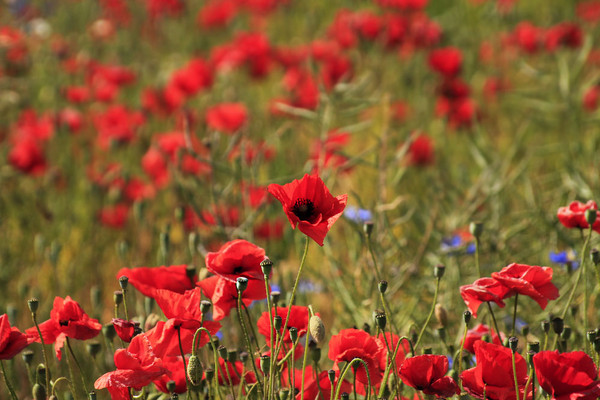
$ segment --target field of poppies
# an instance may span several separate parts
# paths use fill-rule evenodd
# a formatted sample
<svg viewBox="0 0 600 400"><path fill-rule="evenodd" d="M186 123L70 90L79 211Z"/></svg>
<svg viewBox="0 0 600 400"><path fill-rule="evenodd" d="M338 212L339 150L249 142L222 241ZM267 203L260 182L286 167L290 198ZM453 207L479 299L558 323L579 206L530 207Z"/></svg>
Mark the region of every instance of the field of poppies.
<svg viewBox="0 0 600 400"><path fill-rule="evenodd" d="M0 11L0 314L0 399L245 399L286 400L474 398L496 400L591 400L600 398L600 237L600 173L600 0L205 0L6 0Z"/></svg>

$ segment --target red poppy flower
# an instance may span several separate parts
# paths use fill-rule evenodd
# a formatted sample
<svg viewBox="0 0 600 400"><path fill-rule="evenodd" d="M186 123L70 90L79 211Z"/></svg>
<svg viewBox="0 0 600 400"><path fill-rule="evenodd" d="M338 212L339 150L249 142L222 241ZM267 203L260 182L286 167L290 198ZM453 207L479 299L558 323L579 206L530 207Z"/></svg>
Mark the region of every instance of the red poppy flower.
<svg viewBox="0 0 600 400"><path fill-rule="evenodd" d="M187 392L186 376L185 371L183 368L182 356L168 356L166 357L162 357L163 366L171 372L171 376L163 375L157 379L153 380L153 382L158 390L164 393L170 394L171 392L167 388L167 383L170 381L175 381L175 386L174 393L181 394ZM190 358L187 356L186 360Z"/></svg>
<svg viewBox="0 0 600 400"><path fill-rule="evenodd" d="M403 382L408 385L429 395L434 395L439 398L447 398L460 393L460 389L453 379L444 375L448 372L449 364L447 356L427 354L409 358L404 361L401 366L399 375Z"/></svg>
<svg viewBox="0 0 600 400"><path fill-rule="evenodd" d="M45 344L55 343L55 349L56 357L60 360L62 355L61 350L67 337L74 339L83 340L91 339L100 333L102 326L97 320L89 317L77 302L73 301L69 295L64 299L57 296L54 301L52 310L50 314L50 319L40 324L39 327ZM36 342L41 342L38 332L35 326L26 330L26 334L33 337Z"/></svg>
<svg viewBox="0 0 600 400"><path fill-rule="evenodd" d="M543 351L534 355L533 360L536 372L540 386L549 394L553 400L593 400L600 397L600 381L598 381L598 371L591 357L582 351L576 351L562 354L557 351Z"/></svg>
<svg viewBox="0 0 600 400"><path fill-rule="evenodd" d="M160 357L167 356L177 356L181 354L179 343L181 340L181 345L186 353L191 353L193 344L193 337L197 329L201 327L208 329L211 335L215 335L221 327L219 323L212 321L206 321L202 322L195 320L184 320L175 318L170 318L166 322L160 321L150 330L144 334L152 344L155 354ZM202 333L198 339L198 346L204 346L209 340L208 334Z"/></svg>
<svg viewBox="0 0 600 400"><path fill-rule="evenodd" d="M598 207L595 201L589 200L586 204L576 201L571 202L568 207L560 207L557 212L557 216L560 222L567 228L576 228L587 229L589 225L585 217L585 210L598 210ZM599 211L596 220L592 226L593 230L600 233L600 213Z"/></svg>
<svg viewBox="0 0 600 400"><path fill-rule="evenodd" d="M129 213L129 206L123 203L119 203L114 205L105 207L98 211L98 218L103 225L115 229L120 229L124 227Z"/></svg>
<svg viewBox="0 0 600 400"><path fill-rule="evenodd" d="M139 322L130 321L119 318L113 318L112 323L114 327L116 332L120 339L127 343L131 342L131 341L135 335L142 333Z"/></svg>
<svg viewBox="0 0 600 400"><path fill-rule="evenodd" d="M11 327L7 314L3 314L0 318L0 360L4 360L11 359L31 343L35 340L33 337L19 331L19 329L15 327Z"/></svg>
<svg viewBox="0 0 600 400"><path fill-rule="evenodd" d="M410 165L423 166L432 165L435 159L434 152L434 144L433 139L426 135L425 134L415 133L409 147L408 152L408 160Z"/></svg>
<svg viewBox="0 0 600 400"><path fill-rule="evenodd" d="M497 400L512 400L516 399L515 390L515 384L512 363L512 352L509 348L499 345L488 343L483 341L479 341L474 344L475 354L477 365L473 368L464 371L461 375L463 386L469 395L479 399L484 399ZM519 399L523 399L524 389L528 378L526 361L519 353L515 353L515 365L517 381L519 389Z"/></svg>
<svg viewBox="0 0 600 400"><path fill-rule="evenodd" d="M477 312L481 303L486 302L493 302L502 308L506 305L502 300L510 290L499 281L492 278L485 277L477 280L472 285L464 285L460 287L461 296L474 317L477 318Z"/></svg>
<svg viewBox="0 0 600 400"><path fill-rule="evenodd" d="M232 362L226 361L222 358L219 358L219 367L217 373L219 385L223 386L227 386L231 383L234 386L238 385L241 381L242 372L245 371L243 378L245 383L249 384L256 383L256 377L253 371L245 370L243 363L239 361ZM228 378L232 379L230 382ZM227 371L224 369L227 368ZM229 375L226 373L229 372Z"/></svg>
<svg viewBox="0 0 600 400"><path fill-rule="evenodd" d="M202 290L204 295L211 300L213 307L213 320L218 321L229 315L230 311L237 307L237 300L238 296L237 291L236 284L226 279L217 276L213 276L196 283ZM266 289L263 281L253 280L248 280L248 287L242 294L242 301L247 306L255 300L260 300L266 298Z"/></svg>
<svg viewBox="0 0 600 400"><path fill-rule="evenodd" d="M40 144L34 138L26 137L25 138L17 140L13 147L8 154L8 162L15 168L25 173L35 176L43 175L47 168L47 164Z"/></svg>
<svg viewBox="0 0 600 400"><path fill-rule="evenodd" d="M152 345L145 334L135 336L127 349L118 349L114 355L114 361L116 370L107 373L98 378L94 384L95 389L108 389L113 400L126 400L130 398L128 388L133 388L139 390L164 374L171 375L169 369L165 368L161 359L155 353Z"/></svg>
<svg viewBox="0 0 600 400"><path fill-rule="evenodd" d="M462 64L462 54L460 50L454 47L445 47L447 48L442 48L431 51L429 58L429 66L435 71L446 77L454 77L460 73Z"/></svg>
<svg viewBox="0 0 600 400"><path fill-rule="evenodd" d="M235 283L238 277L245 277L251 280L254 279L265 281L260 264L265 258L265 250L245 240L239 239L225 243L217 252L210 252L206 255L205 260L206 266L209 271L225 279Z"/></svg>
<svg viewBox="0 0 600 400"><path fill-rule="evenodd" d="M578 3L576 7L576 13L578 17L587 22L594 24L600 21L600 1L594 0L589 0Z"/></svg>
<svg viewBox="0 0 600 400"><path fill-rule="evenodd" d="M598 107L600 96L600 86L595 85L590 87L584 94L582 103L585 110L589 112L594 112Z"/></svg>
<svg viewBox="0 0 600 400"><path fill-rule="evenodd" d="M362 358L366 362L372 386L380 383L382 379L385 366L385 352L381 342L364 331L356 329L344 329L337 335L332 336L329 345L329 351L328 356L336 365L342 362L349 362L358 357ZM363 365L361 364L354 369L357 381L365 385L369 384L368 383L367 375Z"/></svg>
<svg viewBox="0 0 600 400"><path fill-rule="evenodd" d="M248 118L248 113L244 104L240 103L222 103L208 109L206 113L206 120L209 127L214 130L228 134L232 134L239 130L246 122Z"/></svg>
<svg viewBox="0 0 600 400"><path fill-rule="evenodd" d="M311 366L307 366L304 373L304 394L302 395L302 369L294 369L290 374L285 369L282 375L283 381L286 386L292 386L289 375L294 374L294 387L290 389L296 393L295 398L296 400L305 399L331 399L331 388L332 386L328 376L328 371L321 371L317 376L315 371ZM350 393L353 391L352 384L345 380L342 383L340 394L345 392ZM333 387L337 387L340 375L340 371L335 369L335 379Z"/></svg>
<svg viewBox="0 0 600 400"><path fill-rule="evenodd" d="M308 308L304 306L300 306L292 305L290 317L289 316L288 330L285 334L283 339L287 344L291 344L291 338L289 332L290 327L295 327L298 331L298 337L302 337L307 332L309 319L308 314ZM271 341L269 317L268 311L264 311L257 322L258 332L266 338L267 345L271 346ZM288 307L277 307L276 312L273 312L273 317L280 316L284 322L287 319ZM279 334L280 336L282 333L282 327Z"/></svg>
<svg viewBox="0 0 600 400"><path fill-rule="evenodd" d="M299 230L323 247L325 237L332 226L342 214L347 202L347 194L333 197L320 177L306 174L301 180L295 180L285 185L270 184L267 191L280 201L293 229L298 226Z"/></svg>
<svg viewBox="0 0 600 400"><path fill-rule="evenodd" d="M131 269L127 268L123 268L117 272L117 279L123 276L128 276L130 284L134 286L139 292L148 297L154 297L156 289L164 289L181 294L188 290L193 288L195 279L191 279L188 275L187 265L173 265L175 266L145 267L140 267Z"/></svg>
<svg viewBox="0 0 600 400"><path fill-rule="evenodd" d="M398 345L400 338L398 335L389 332L385 332L385 340L382 333L379 334L377 338L380 342L384 349L387 349L388 344L391 351L388 351L388 359ZM395 360L396 368L399 371L402 364L406 357L410 351L410 346L405 339L403 340L398 349Z"/></svg>
<svg viewBox="0 0 600 400"><path fill-rule="evenodd" d="M532 266L513 263L504 268L499 272L492 273L492 277L500 282L511 290L503 298L517 293L528 296L537 302L543 310L545 309L549 300L553 300L558 298L559 292L557 288L552 282L553 269L549 267Z"/></svg>
<svg viewBox="0 0 600 400"><path fill-rule="evenodd" d="M474 346L476 342L483 340L484 336L492 337L492 343L499 345L502 345L502 341L496 332L494 331L488 326L484 324L478 324L475 328L468 330L466 338L464 345L464 349L468 351L473 354L475 353ZM501 332L501 336L504 337L504 336Z"/></svg>

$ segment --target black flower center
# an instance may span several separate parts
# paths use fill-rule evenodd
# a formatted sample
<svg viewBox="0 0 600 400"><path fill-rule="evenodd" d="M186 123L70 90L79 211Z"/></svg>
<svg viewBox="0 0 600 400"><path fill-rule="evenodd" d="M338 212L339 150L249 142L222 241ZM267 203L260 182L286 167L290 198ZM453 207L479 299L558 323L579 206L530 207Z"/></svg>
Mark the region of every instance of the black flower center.
<svg viewBox="0 0 600 400"><path fill-rule="evenodd" d="M292 212L302 221L306 221L310 220L313 216L315 211L315 206L312 200L302 198L297 200L292 208Z"/></svg>
<svg viewBox="0 0 600 400"><path fill-rule="evenodd" d="M236 266L233 271L233 274L239 274L243 271L243 267L241 266Z"/></svg>

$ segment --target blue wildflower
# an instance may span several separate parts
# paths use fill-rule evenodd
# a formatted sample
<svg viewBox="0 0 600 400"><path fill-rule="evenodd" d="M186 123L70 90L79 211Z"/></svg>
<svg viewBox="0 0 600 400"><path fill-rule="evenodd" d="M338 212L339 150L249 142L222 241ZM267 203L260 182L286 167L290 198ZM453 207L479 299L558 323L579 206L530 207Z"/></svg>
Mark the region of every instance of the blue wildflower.
<svg viewBox="0 0 600 400"><path fill-rule="evenodd" d="M466 254L474 254L476 249L476 245L472 241L468 241L466 235L456 234L450 237L443 238L440 246L440 250L444 253L447 253L451 255L456 255L462 252Z"/></svg>
<svg viewBox="0 0 600 400"><path fill-rule="evenodd" d="M579 267L579 263L577 260L577 254L572 249L567 251L557 252L549 252L549 260L556 264L563 265L569 267L573 270L575 270Z"/></svg>
<svg viewBox="0 0 600 400"><path fill-rule="evenodd" d="M347 206L344 212L344 216L348 219L357 223L363 223L368 222L373 220L373 216L371 211L366 209L362 209L355 206Z"/></svg>

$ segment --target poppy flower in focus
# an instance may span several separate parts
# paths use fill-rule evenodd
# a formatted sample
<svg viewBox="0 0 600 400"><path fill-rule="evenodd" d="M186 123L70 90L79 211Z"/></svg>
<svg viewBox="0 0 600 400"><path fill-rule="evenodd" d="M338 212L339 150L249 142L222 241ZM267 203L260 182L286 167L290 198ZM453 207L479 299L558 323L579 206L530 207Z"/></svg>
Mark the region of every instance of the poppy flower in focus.
<svg viewBox="0 0 600 400"><path fill-rule="evenodd" d="M238 239L226 243L220 248L218 252L208 252L205 258L206 267L210 272L234 283L238 277L245 277L251 280L256 280L265 281L260 264L265 258L265 250L245 240Z"/></svg>
<svg viewBox="0 0 600 400"><path fill-rule="evenodd" d="M309 319L308 314L308 308L304 306L291 305L291 313L289 319L288 330L282 338L287 345L292 343L289 331L290 328L295 327L298 332L298 337L302 337L307 332ZM269 318L269 314L266 310L257 321L258 332L266 338L267 345L271 346L271 339ZM276 312L273 312L273 316L280 316L284 322L287 319L288 307L277 307ZM280 331L278 335L279 336L283 333Z"/></svg>
<svg viewBox="0 0 600 400"><path fill-rule="evenodd" d="M332 226L342 214L347 203L347 195L332 196L320 177L306 174L301 180L295 180L285 185L272 184L268 186L268 191L280 201L293 229L297 228L311 238L321 246L323 246L325 237Z"/></svg>
<svg viewBox="0 0 600 400"><path fill-rule="evenodd" d="M513 373L512 358L512 350L503 346L489 343L482 341L478 341L474 345L477 366L464 371L461 376L463 387L469 395L479 399L502 400L515 400L515 382ZM517 351L515 354L515 367L517 383L519 390L519 399L523 399L525 387L528 378L527 369L527 362ZM528 390L531 391L531 385Z"/></svg>
<svg viewBox="0 0 600 400"><path fill-rule="evenodd" d="M125 342L128 343L138 334L142 333L139 322L130 321L119 318L113 318L112 323L119 338Z"/></svg>
<svg viewBox="0 0 600 400"><path fill-rule="evenodd" d="M35 340L33 337L19 331L19 329L15 327L11 327L7 314L0 315L0 360L4 360L11 359L31 343Z"/></svg>
<svg viewBox="0 0 600 400"><path fill-rule="evenodd" d="M356 329L345 329L340 331L338 335L333 335L330 341L328 357L337 365L342 362L349 362L358 357L363 359L366 363L372 385L376 385L380 383L383 377L383 371L385 368L385 346L378 340L362 330ZM354 369L357 381L365 385L369 383L367 378L367 374L362 363Z"/></svg>
<svg viewBox="0 0 600 400"><path fill-rule="evenodd" d="M571 202L568 207L560 207L557 212L557 216L560 222L567 228L574 228L587 229L589 226L585 216L585 211L590 210L598 210L597 202L589 200L586 204L576 201ZM592 229L600 233L600 213L599 211L596 220L592 226Z"/></svg>
<svg viewBox="0 0 600 400"><path fill-rule="evenodd" d="M543 310L545 309L549 300L553 300L558 298L559 292L557 288L552 282L553 270L549 267L532 266L521 264L512 263L498 272L492 273L492 278L498 280L511 291L504 295L505 298L517 293L528 296L537 302Z"/></svg>
<svg viewBox="0 0 600 400"><path fill-rule="evenodd" d="M45 344L54 343L56 356L60 361L62 355L61 350L67 338L82 340L90 339L98 335L102 329L102 325L95 319L90 318L84 311L78 303L73 300L68 296L64 299L57 296L54 301L52 310L50 314L50 319L40 324L39 327ZM38 332L35 326L26 330L26 334L33 337L36 342L41 342Z"/></svg>
<svg viewBox="0 0 600 400"><path fill-rule="evenodd" d="M448 371L449 366L448 357L441 355L426 354L409 358L404 361L400 369L400 377L404 383L429 395L434 395L439 398L446 398L451 397L460 393L460 389L454 380L450 377L445 375Z"/></svg>
<svg viewBox="0 0 600 400"><path fill-rule="evenodd" d="M244 373L243 377L244 383L249 384L256 383L256 377L254 372L245 369L241 361L229 362L231 361L226 361L222 358L219 358L219 368L217 369L217 373L219 385L224 386L230 385L234 386L238 385L241 381L242 372ZM226 371L223 375L222 371ZM227 368L227 371L224 369Z"/></svg>
<svg viewBox="0 0 600 400"><path fill-rule="evenodd" d="M222 103L208 109L206 113L206 120L209 128L223 133L232 134L239 130L246 122L248 118L248 112L244 104L240 103Z"/></svg>
<svg viewBox="0 0 600 400"><path fill-rule="evenodd" d="M475 343L482 340L486 336L491 337L493 343L497 345L502 345L502 341L496 332L494 331L488 326L484 324L478 324L475 328L468 330L464 345L464 349L468 351L473 354L475 353L474 347ZM503 338L504 336L502 333L501 335Z"/></svg>
<svg viewBox="0 0 600 400"><path fill-rule="evenodd" d="M224 318L229 314L231 310L237 307L238 292L237 292L236 283L218 276L212 276L196 283L196 285L202 289L204 295L211 300L213 307L213 320L218 321ZM266 290L264 281L254 280L248 280L248 287L242 294L242 301L247 307L255 300L266 299Z"/></svg>
<svg viewBox="0 0 600 400"><path fill-rule="evenodd" d="M129 279L129 284L133 285L139 292L148 297L154 298L156 289L164 289L182 294L187 290L194 288L195 277L190 277L191 272L186 265L175 265L173 266L147 267L130 268L123 268L117 272L117 280L122 276L127 276Z"/></svg>
<svg viewBox="0 0 600 400"><path fill-rule="evenodd" d="M583 400L592 400L600 397L600 382L598 379L598 371L591 357L582 351L576 351L565 353L560 353L557 351L543 351L534 355L533 361L540 386L549 394L553 400L568 400L572 399Z"/></svg>
<svg viewBox="0 0 600 400"><path fill-rule="evenodd" d="M503 309L506 304L502 301L510 290L499 281L492 278L485 277L476 280L473 284L460 286L460 290L461 296L474 317L477 318L477 312L481 303L486 302L493 302Z"/></svg>

